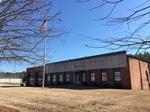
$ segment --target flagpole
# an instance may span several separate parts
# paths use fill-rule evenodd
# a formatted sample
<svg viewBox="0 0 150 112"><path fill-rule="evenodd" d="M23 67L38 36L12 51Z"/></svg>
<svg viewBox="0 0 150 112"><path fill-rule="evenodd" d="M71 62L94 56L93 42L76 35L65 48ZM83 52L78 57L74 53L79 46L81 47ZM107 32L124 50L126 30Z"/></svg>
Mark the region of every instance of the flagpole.
<svg viewBox="0 0 150 112"><path fill-rule="evenodd" d="M43 63L43 78L42 89L44 90L45 79L45 75L46 69L45 71L46 66L45 68L46 64L46 42L47 28L47 24L46 26L45 30L46 28L44 39L44 50ZM47 21L47 14L46 16L46 23Z"/></svg>

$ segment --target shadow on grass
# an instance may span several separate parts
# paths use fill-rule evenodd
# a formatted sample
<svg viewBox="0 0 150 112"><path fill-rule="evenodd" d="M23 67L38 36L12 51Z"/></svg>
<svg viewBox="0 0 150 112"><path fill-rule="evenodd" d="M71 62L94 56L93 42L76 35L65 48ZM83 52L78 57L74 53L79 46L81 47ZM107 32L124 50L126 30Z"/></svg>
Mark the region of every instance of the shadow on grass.
<svg viewBox="0 0 150 112"><path fill-rule="evenodd" d="M71 84L68 84L64 85L58 85L50 86L46 86L43 88L47 88L52 89L50 88L57 89L65 89L80 90L86 90L101 89L119 89L126 90L128 89L116 88L105 87L97 86L92 86L78 85ZM16 88L14 87L18 88L19 86L19 88L24 87L39 88L42 88L42 86L28 86L14 85L3 85L1 86L0 84L0 88Z"/></svg>
<svg viewBox="0 0 150 112"><path fill-rule="evenodd" d="M65 85L60 85L50 86L46 88L57 88L62 89L60 88L64 89L68 89L79 90L87 90L100 89L114 89L125 90L129 90L131 89L126 89L128 88L124 89L121 87L119 86L113 87L98 85L88 85L78 84L80 85L76 84L77 85L71 84L67 84Z"/></svg>
<svg viewBox="0 0 150 112"><path fill-rule="evenodd" d="M105 89L103 88L90 86L80 85L56 85L54 86L50 86L47 88L55 88L64 89L68 89L81 90L86 90L99 89Z"/></svg>
<svg viewBox="0 0 150 112"><path fill-rule="evenodd" d="M47 88L52 89L52 88L55 89L68 89L81 90L88 90L97 89L101 89L99 87L95 87L85 86L71 85L67 86L69 85L58 85L60 86L56 85L58 86L51 86L47 87L47 86L43 88ZM37 87L31 86L15 86L11 85L13 86L0 86L0 88L16 88L29 87L34 88L32 87L37 88L41 88L43 87L37 86L39 87L35 86ZM103 87L103 89L104 89L104 88Z"/></svg>

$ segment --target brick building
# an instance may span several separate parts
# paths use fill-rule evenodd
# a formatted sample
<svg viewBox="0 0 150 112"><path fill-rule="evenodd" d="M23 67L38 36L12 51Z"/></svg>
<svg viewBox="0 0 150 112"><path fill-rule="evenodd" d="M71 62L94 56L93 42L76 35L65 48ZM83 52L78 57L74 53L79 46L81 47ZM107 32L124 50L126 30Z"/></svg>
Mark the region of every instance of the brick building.
<svg viewBox="0 0 150 112"><path fill-rule="evenodd" d="M126 54L126 51L122 51L118 52L105 54L86 57L75 59L63 61L52 63L46 64L45 85L46 86L51 86L69 84L74 84L92 86L96 86L108 88L117 88L132 89L136 89L149 90L150 88L149 66L149 63L146 62L130 56ZM27 80L26 85L29 86L42 86L43 68L42 66L39 67L27 68Z"/></svg>

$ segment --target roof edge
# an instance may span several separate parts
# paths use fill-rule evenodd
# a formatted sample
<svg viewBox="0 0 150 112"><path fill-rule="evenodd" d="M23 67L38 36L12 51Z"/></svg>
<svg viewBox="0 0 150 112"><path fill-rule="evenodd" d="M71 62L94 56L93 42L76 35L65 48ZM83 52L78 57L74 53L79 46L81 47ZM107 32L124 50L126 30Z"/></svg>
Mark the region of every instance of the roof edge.
<svg viewBox="0 0 150 112"><path fill-rule="evenodd" d="M61 61L49 63L45 64L47 65L57 63L59 63L71 61L75 61L84 59L88 59L93 58L106 56L120 54L126 54L126 50L122 50L124 51L113 52L111 53L99 54L100 55L87 56L79 58L72 59Z"/></svg>

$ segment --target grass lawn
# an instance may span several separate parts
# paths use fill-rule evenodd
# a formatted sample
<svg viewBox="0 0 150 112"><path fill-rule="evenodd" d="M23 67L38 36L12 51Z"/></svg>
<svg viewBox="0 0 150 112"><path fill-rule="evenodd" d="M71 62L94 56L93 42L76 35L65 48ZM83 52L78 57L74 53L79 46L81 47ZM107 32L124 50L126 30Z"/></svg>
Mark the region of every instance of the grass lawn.
<svg viewBox="0 0 150 112"><path fill-rule="evenodd" d="M0 87L0 112L150 112L150 91L142 91L140 90L136 91L132 90L106 89L85 89L81 90L75 89L69 89L49 88L45 88L43 91L41 88L27 87Z"/></svg>

